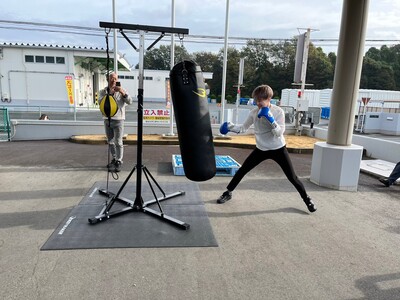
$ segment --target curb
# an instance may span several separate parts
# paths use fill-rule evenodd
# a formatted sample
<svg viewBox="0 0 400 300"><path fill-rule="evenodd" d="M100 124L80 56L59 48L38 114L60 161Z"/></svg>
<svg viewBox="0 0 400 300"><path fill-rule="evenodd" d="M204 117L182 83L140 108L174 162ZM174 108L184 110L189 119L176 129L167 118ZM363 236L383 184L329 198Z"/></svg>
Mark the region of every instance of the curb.
<svg viewBox="0 0 400 300"><path fill-rule="evenodd" d="M164 137L157 135L145 135L143 138L143 145L179 145L178 137ZM105 135L79 135L77 136L71 136L69 139L70 142L84 144L96 145L103 144L107 144ZM244 142L246 141L238 142L233 139L224 139L214 138L214 146L219 147L227 147L247 149L255 149L255 142ZM287 145L288 153L307 154L313 153L314 139L311 139L309 144L305 147L291 147L289 142ZM129 145L136 145L137 143L136 135L124 135L124 144Z"/></svg>

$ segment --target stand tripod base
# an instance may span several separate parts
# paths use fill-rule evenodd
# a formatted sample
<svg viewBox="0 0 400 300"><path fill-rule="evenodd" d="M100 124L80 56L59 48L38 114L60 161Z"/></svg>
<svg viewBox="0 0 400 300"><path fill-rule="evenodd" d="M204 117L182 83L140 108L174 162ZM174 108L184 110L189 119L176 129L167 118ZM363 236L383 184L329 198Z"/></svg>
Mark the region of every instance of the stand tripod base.
<svg viewBox="0 0 400 300"><path fill-rule="evenodd" d="M190 224L184 222L169 216L161 212L152 209L146 206L159 202L167 200L185 194L185 191L180 191L167 195L162 198L158 199L154 199L144 202L141 206L135 205L135 201L122 197L118 197L114 194L105 190L99 190L99 193L108 197L111 198L111 201L118 201L123 203L127 205L128 207L115 211L110 212L107 208L108 206L106 203L100 214L92 218L89 218L88 220L90 224L95 224L99 222L105 221L111 218L124 214L131 212L141 212L149 214L162 220L178 227L182 229L186 230L190 228Z"/></svg>

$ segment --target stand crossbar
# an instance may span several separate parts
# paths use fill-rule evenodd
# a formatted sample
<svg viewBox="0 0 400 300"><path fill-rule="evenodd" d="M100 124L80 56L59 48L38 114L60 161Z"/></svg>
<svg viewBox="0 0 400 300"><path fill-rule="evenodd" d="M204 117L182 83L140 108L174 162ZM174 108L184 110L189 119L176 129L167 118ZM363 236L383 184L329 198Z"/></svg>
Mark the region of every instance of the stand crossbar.
<svg viewBox="0 0 400 300"><path fill-rule="evenodd" d="M188 34L189 30L185 28L165 27L154 26L144 25L133 24L117 23L103 22L99 22L99 26L103 28L113 28L122 30L127 29L125 30L130 30L150 32L166 33L177 34Z"/></svg>
<svg viewBox="0 0 400 300"><path fill-rule="evenodd" d="M149 214L162 220L177 226L182 229L189 229L190 225L186 223L171 217L164 214L160 202L185 194L185 192L181 191L166 195L155 179L148 170L142 163L143 135L143 105L144 53L144 38L145 32L158 32L162 34L157 40L153 42L149 48L153 46L167 33L188 34L190 30L182 28L159 27L153 26L129 24L117 23L100 22L100 27L107 28L115 28L119 29L121 33L124 29L131 30L139 30L140 34L140 44L138 50L129 39L126 34L122 34L128 42L134 49L139 51L139 71L138 104L137 115L138 113L137 138L137 163L133 168L116 194L110 192L106 190L100 190L99 193L108 197L101 212L97 216L87 219L91 225L129 212L143 212ZM135 171L136 169L136 197L134 201L120 196L122 191ZM153 194L154 199L144 202L142 198L142 173L144 174ZM128 207L115 211L110 211L116 200L127 205ZM155 184L164 197L158 198L152 185L151 181ZM152 209L147 206L155 203L158 205L159 211Z"/></svg>

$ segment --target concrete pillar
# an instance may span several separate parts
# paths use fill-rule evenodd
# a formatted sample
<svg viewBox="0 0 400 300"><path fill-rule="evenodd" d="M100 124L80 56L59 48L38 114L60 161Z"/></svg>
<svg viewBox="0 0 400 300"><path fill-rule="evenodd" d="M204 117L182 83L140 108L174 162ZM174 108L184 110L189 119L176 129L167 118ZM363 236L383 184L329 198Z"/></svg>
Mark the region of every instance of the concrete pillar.
<svg viewBox="0 0 400 300"><path fill-rule="evenodd" d="M326 143L316 143L314 147L314 152L310 180L319 185L336 189L357 191L358 180L363 147L351 144L355 112L361 73L364 50L364 46L368 12L369 0L344 0L343 4L341 25L331 104L330 122L328 128L328 135ZM354 171L349 173L349 169ZM331 166L335 166L332 170Z"/></svg>
<svg viewBox="0 0 400 300"><path fill-rule="evenodd" d="M368 8L369 0L355 0L349 1L343 0L343 6L342 17L339 41L332 96L327 143L337 145L350 145L352 141L352 136L355 112L360 80L364 50L365 34L367 22Z"/></svg>

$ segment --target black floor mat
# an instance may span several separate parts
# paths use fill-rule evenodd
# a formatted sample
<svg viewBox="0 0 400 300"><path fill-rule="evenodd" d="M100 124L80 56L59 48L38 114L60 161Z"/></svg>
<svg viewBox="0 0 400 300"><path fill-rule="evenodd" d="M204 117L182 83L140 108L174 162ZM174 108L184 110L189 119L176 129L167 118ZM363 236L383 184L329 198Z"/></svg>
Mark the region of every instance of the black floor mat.
<svg viewBox="0 0 400 300"><path fill-rule="evenodd" d="M77 206L73 208L66 218L62 221L40 250L92 249L109 248L183 247L214 247L218 246L211 227L200 193L197 182L159 183L166 195L181 191L185 191L183 195L162 201L160 203L165 214L171 217L189 224L190 228L186 230L181 229L156 217L140 211L132 211L95 224L89 224L88 219L99 215L103 207L107 197L99 193L99 189L106 189L106 182L96 182L87 194ZM136 190L135 183L128 183L120 193L120 198L124 197L134 201L136 197ZM142 197L145 202L155 199L146 181L142 186ZM123 182L109 182L108 192L116 193L121 187ZM127 207L124 202L115 201L110 211L117 211ZM158 198L162 196L157 187L153 186ZM157 211L158 207L156 203L147 206Z"/></svg>

